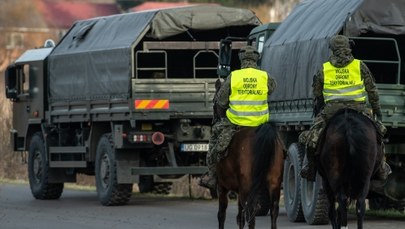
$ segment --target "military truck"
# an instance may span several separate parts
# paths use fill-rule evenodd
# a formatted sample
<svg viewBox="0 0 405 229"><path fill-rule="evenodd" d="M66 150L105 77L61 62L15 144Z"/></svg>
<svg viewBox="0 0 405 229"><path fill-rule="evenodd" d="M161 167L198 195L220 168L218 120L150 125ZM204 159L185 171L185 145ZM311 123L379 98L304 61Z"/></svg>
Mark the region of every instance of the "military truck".
<svg viewBox="0 0 405 229"><path fill-rule="evenodd" d="M259 66L277 80L277 88L271 96L271 118L277 122L283 134L285 143L288 150L288 155L285 161L283 184L284 199L288 218L293 222L305 221L309 224L323 224L328 223L327 200L322 188L322 183L318 174L316 182L310 182L301 178L299 174L303 164L306 163L305 152L305 147L298 142L298 137L301 132L310 128L313 121L312 81L315 74L328 59L330 52L328 45L329 39L336 34L344 34L354 41L353 53L355 57L364 61L369 67L375 78L379 91L383 117L382 121L388 130L385 137L386 159L393 171L385 184L373 184L368 195L369 207L373 209L384 209L391 208L403 210L405 205L405 93L405 63L401 60L405 59L405 8L403 1L397 0L382 1L374 0L326 0L322 1L310 0L300 2L283 22L262 25L252 30L249 39L249 43L256 46L261 55Z"/></svg>
<svg viewBox="0 0 405 229"><path fill-rule="evenodd" d="M98 199L102 205L122 205L129 201L134 183L138 183L141 192L149 192L158 184L160 179L175 179L186 174L197 175L206 171L205 161L212 118L212 101L215 90L214 83L218 79L217 70L220 39L230 36L247 36L252 29L262 23L251 10L212 5L195 6L122 14L77 21L55 47L50 41L42 48L28 50L9 66L5 74L6 97L13 102L13 127L11 131L11 144L15 152L28 151L28 178L33 196L38 199L60 199L65 182L76 182L77 174L95 175ZM230 64L238 68L237 52L247 41L233 43L232 50L235 60Z"/></svg>

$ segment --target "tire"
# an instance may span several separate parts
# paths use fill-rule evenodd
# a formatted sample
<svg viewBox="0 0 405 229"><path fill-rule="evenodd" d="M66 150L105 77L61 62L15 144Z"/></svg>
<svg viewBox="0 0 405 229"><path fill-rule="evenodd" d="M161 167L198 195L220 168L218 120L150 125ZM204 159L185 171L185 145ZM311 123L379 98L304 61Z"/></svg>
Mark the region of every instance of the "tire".
<svg viewBox="0 0 405 229"><path fill-rule="evenodd" d="M306 222L310 225L321 225L329 223L328 212L328 200L327 196L322 187L322 179L318 173L317 174L315 182L311 182L306 179L301 179L301 203L304 216ZM305 156L304 163L305 164L307 160Z"/></svg>
<svg viewBox="0 0 405 229"><path fill-rule="evenodd" d="M392 200L385 196L378 194L374 194L373 192L373 194L369 196L368 201L369 199L369 206L370 210L374 210L378 211L379 210L393 210L401 212L403 212L405 208L405 201L396 201Z"/></svg>
<svg viewBox="0 0 405 229"><path fill-rule="evenodd" d="M293 222L303 222L304 218L302 209L301 204L301 191L300 184L301 180L300 173L302 165L302 159L304 154L304 150L302 145L298 143L292 143L289 148L287 153L287 157L284 163L283 182L284 203L289 220Z"/></svg>
<svg viewBox="0 0 405 229"><path fill-rule="evenodd" d="M381 210L385 210L389 209L388 202L387 204L387 199L383 198L385 197L381 195L373 195L373 196L368 198L369 202L369 206L370 210L377 210L375 211Z"/></svg>
<svg viewBox="0 0 405 229"><path fill-rule="evenodd" d="M112 141L111 134L104 134L100 139L97 146L96 155L95 175L96 181L96 187L99 200L102 205L107 206L111 206L124 205L128 203L130 199L132 192L132 184L118 184L117 179L117 168L115 158L115 150L113 146Z"/></svg>
<svg viewBox="0 0 405 229"><path fill-rule="evenodd" d="M139 181L138 185L140 194L141 193L146 193L161 194L165 195L170 194L170 192L172 188L172 182L154 182L154 180L153 175L141 175Z"/></svg>
<svg viewBox="0 0 405 229"><path fill-rule="evenodd" d="M151 191L155 194L161 194L166 195L170 194L170 192L172 188L172 182L155 182L153 185L153 191Z"/></svg>
<svg viewBox="0 0 405 229"><path fill-rule="evenodd" d="M63 191L64 183L48 183L49 173L49 165L46 159L45 143L41 132L37 132L32 136L29 147L28 170L28 175L30 187L33 196L37 199L46 200L55 199L59 199Z"/></svg>
<svg viewBox="0 0 405 229"><path fill-rule="evenodd" d="M266 216L270 209L270 199L269 192L267 188L263 188L258 194L258 203L259 205L256 211L256 216Z"/></svg>

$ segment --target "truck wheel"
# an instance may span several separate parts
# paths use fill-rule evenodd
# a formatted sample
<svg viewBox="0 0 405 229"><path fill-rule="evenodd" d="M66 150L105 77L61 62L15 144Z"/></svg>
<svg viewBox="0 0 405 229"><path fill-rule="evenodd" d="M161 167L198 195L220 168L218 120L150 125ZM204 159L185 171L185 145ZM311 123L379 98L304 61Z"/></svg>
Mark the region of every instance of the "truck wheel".
<svg viewBox="0 0 405 229"><path fill-rule="evenodd" d="M258 194L258 203L259 205L255 215L258 216L266 216L270 209L270 198L268 189L265 187L263 188L262 188Z"/></svg>
<svg viewBox="0 0 405 229"><path fill-rule="evenodd" d="M374 195L369 197L369 206L370 210L386 210L390 208L390 207L387 201L388 199L381 195L376 194Z"/></svg>
<svg viewBox="0 0 405 229"><path fill-rule="evenodd" d="M396 201L392 200L385 196L379 194L373 193L368 197L369 201L369 206L370 210L394 210L398 211L403 212L405 208L405 201Z"/></svg>
<svg viewBox="0 0 405 229"><path fill-rule="evenodd" d="M306 222L311 225L320 225L329 223L328 212L328 201L327 196L322 187L322 182L321 178L319 174L317 174L315 182L311 182L306 179L301 179L301 203L304 216ZM304 163L305 164L307 160L305 156Z"/></svg>
<svg viewBox="0 0 405 229"><path fill-rule="evenodd" d="M170 192L172 188L172 182L155 182L153 185L153 193L156 194L162 194L166 195L170 194Z"/></svg>
<svg viewBox="0 0 405 229"><path fill-rule="evenodd" d="M115 158L115 151L112 143L112 139L111 134L104 134L100 139L97 147L96 154L95 176L96 180L96 187L99 200L103 206L108 206L123 205L128 203L130 199L132 192L132 184L118 184L117 179L117 170Z"/></svg>
<svg viewBox="0 0 405 229"><path fill-rule="evenodd" d="M28 175L31 192L36 199L40 199L44 200L49 199L59 199L63 191L64 183L48 183L49 171L49 165L46 159L45 144L44 140L41 133L37 131L32 137L29 147L28 171Z"/></svg>
<svg viewBox="0 0 405 229"><path fill-rule="evenodd" d="M302 165L302 160L304 153L304 149L302 145L298 143L292 143L289 148L287 157L284 163L283 184L284 201L287 214L290 221L295 222L303 222L304 218L302 209L301 204L301 192L300 183L301 181L300 172Z"/></svg>

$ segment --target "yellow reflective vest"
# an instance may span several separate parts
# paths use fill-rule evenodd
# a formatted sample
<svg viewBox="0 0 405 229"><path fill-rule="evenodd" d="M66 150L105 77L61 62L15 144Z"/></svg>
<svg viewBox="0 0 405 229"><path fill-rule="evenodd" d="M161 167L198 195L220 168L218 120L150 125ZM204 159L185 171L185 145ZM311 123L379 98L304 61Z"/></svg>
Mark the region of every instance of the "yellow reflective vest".
<svg viewBox="0 0 405 229"><path fill-rule="evenodd" d="M231 91L229 99L229 107L227 110L226 114L231 123L242 126L258 126L268 121L269 120L268 93L268 74L264 71L252 68L244 68L244 69L233 71L231 74Z"/></svg>
<svg viewBox="0 0 405 229"><path fill-rule="evenodd" d="M323 94L325 103L332 101L352 101L365 102L367 93L366 94L364 83L361 77L360 60L354 59L350 64L344 67L338 68L334 66L329 62L323 64L324 81Z"/></svg>

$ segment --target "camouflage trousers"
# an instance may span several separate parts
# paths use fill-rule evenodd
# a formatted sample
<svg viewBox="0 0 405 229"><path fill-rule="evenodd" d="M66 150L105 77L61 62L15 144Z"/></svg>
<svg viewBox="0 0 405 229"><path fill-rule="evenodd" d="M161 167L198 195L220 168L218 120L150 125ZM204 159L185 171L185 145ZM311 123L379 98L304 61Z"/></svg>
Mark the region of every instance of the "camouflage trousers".
<svg viewBox="0 0 405 229"><path fill-rule="evenodd" d="M299 142L306 146L307 148L311 148L314 153L320 135L325 127L327 120L335 114L338 110L342 108L347 107L357 110L363 113L367 117L368 117L375 123L376 129L380 137L380 138L376 140L379 140L381 144L381 140L385 134L387 129L381 122L373 119L371 114L365 109L365 105L361 104L348 106L347 104L327 104L322 112L315 117L314 123L309 130L302 132L299 137Z"/></svg>
<svg viewBox="0 0 405 229"><path fill-rule="evenodd" d="M209 143L209 148L206 157L206 161L208 169L209 176L216 176L216 165L220 160L226 156L225 151L231 141L234 134L237 130L239 126L232 124L227 118L223 118L218 121L212 126L211 137Z"/></svg>
<svg viewBox="0 0 405 229"><path fill-rule="evenodd" d="M299 142L304 145L308 148L315 149L320 135L323 130L325 126L325 121L322 117L321 115L320 115L315 118L314 123L309 130L303 131L299 136Z"/></svg>

